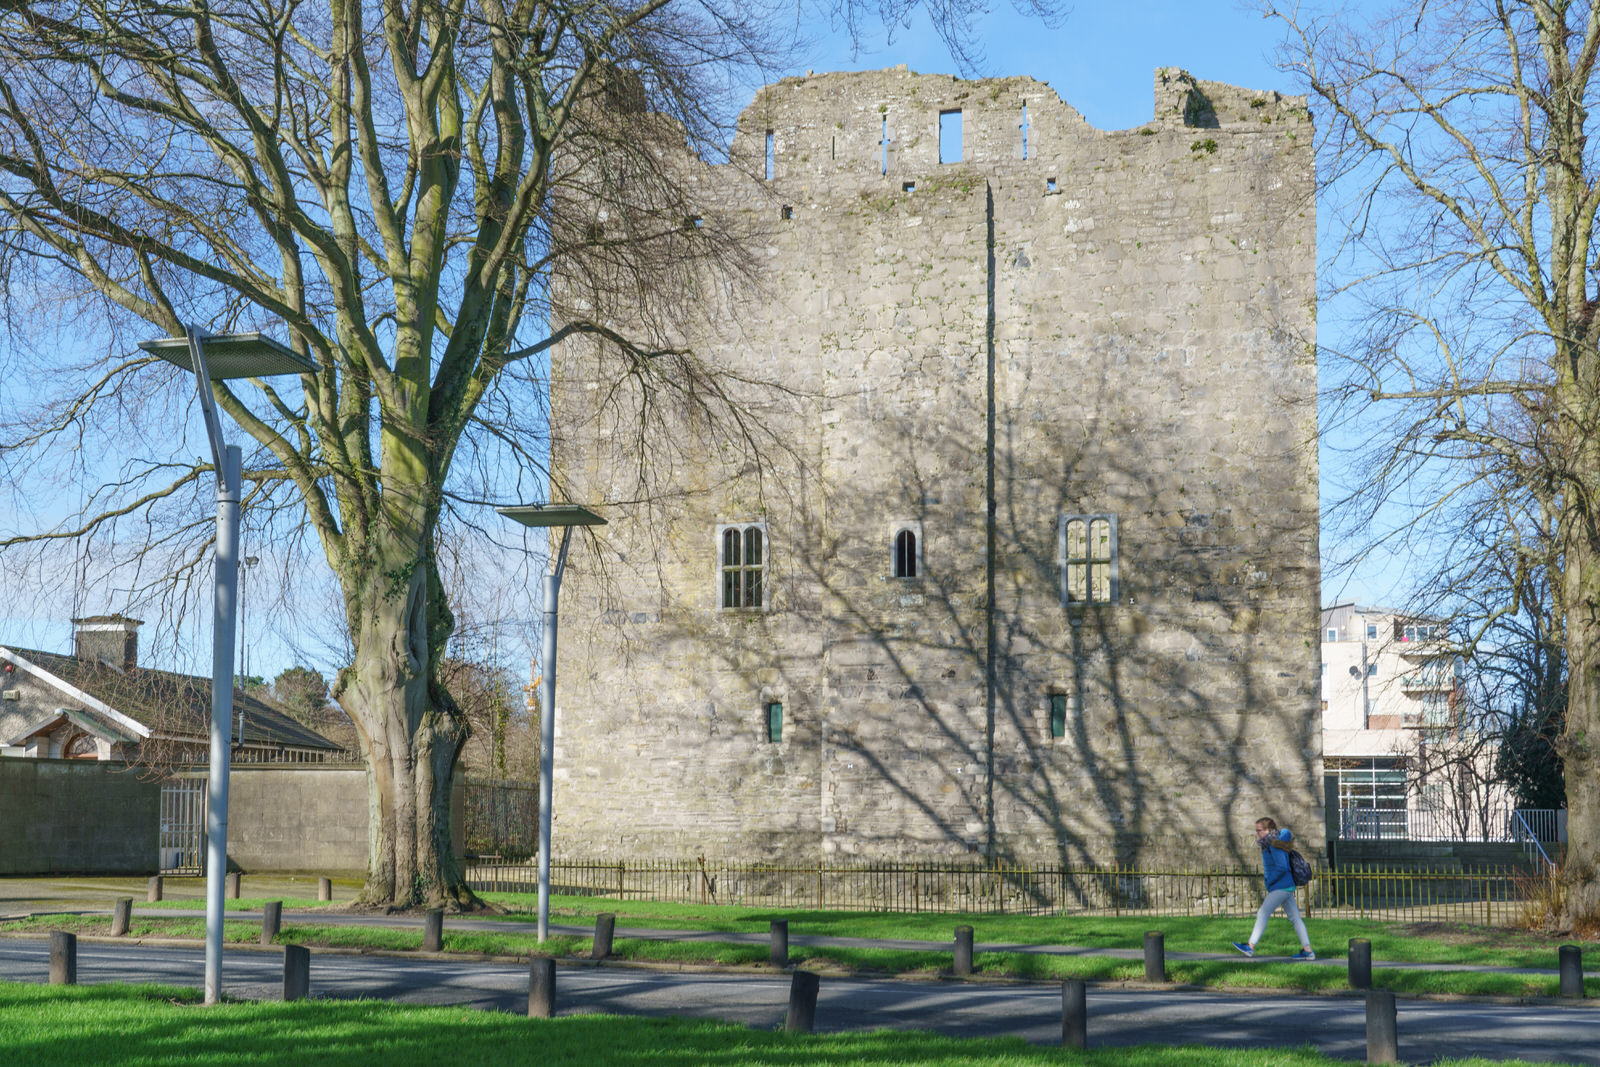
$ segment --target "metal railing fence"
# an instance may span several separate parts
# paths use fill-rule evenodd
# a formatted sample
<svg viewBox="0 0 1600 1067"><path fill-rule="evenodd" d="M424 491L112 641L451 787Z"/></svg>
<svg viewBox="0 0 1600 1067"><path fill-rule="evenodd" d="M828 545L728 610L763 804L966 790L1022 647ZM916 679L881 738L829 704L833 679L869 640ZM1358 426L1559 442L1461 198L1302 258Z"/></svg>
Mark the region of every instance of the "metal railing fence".
<svg viewBox="0 0 1600 1067"><path fill-rule="evenodd" d="M463 793L466 848L469 855L491 855L515 861L536 855L538 844L538 784L531 781L466 778Z"/></svg>
<svg viewBox="0 0 1600 1067"><path fill-rule="evenodd" d="M551 863L551 893L673 903L710 903L789 909L1161 917L1193 916L1240 917L1255 914L1266 889L1258 870L1145 870L1119 867L997 866L984 867L915 863L793 866L692 861L574 862L557 859ZM1535 876L1502 867L1477 871L1424 871L1385 868L1321 872L1298 896L1306 914L1368 917L1404 921L1457 921L1492 925L1517 920ZM470 887L479 892L536 892L538 872L533 861L514 863L481 858L467 861Z"/></svg>
<svg viewBox="0 0 1600 1067"><path fill-rule="evenodd" d="M1557 812L1552 809L1514 809L1508 806L1497 806L1481 811L1461 811L1429 806L1385 807L1347 805L1339 810L1339 834L1341 839L1445 842L1522 843L1530 832L1539 841L1557 841Z"/></svg>

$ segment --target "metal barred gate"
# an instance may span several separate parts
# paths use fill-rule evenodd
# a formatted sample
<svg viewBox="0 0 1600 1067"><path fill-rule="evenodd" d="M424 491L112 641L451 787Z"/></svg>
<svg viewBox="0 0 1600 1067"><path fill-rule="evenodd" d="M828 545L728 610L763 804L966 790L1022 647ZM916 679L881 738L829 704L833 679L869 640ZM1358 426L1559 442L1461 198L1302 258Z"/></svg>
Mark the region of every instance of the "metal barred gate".
<svg viewBox="0 0 1600 1067"><path fill-rule="evenodd" d="M206 780L202 771L179 774L162 782L160 797L160 825L158 849L158 868L163 875L197 875L202 872L206 802Z"/></svg>

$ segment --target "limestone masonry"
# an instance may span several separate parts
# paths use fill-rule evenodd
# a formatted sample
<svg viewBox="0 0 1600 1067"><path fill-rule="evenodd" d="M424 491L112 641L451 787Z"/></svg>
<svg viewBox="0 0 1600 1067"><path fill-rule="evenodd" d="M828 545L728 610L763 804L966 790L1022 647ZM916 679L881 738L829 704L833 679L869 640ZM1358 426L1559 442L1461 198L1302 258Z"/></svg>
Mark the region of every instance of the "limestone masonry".
<svg viewBox="0 0 1600 1067"><path fill-rule="evenodd" d="M644 429L645 454L588 344L565 344L553 358L556 492L601 510L611 523L575 540L562 597L553 817L557 858L898 859L1224 866L1255 862L1252 821L1269 814L1321 852L1313 143L1305 101L1157 71L1153 120L1127 132L1096 131L1044 84L1025 78L967 81L898 70L792 78L764 89L743 114L730 164L691 164L705 221L744 234L750 268L716 286L718 306L680 339L723 376L739 417L671 419Z"/></svg>

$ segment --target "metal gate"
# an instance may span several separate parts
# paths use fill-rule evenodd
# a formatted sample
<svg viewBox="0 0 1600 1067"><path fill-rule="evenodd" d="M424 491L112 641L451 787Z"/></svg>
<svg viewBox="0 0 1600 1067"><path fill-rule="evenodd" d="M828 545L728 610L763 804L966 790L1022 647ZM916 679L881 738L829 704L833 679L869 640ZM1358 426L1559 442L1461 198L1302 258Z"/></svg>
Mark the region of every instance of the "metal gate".
<svg viewBox="0 0 1600 1067"><path fill-rule="evenodd" d="M176 776L163 781L160 796L159 868L162 874L197 875L202 871L206 801L206 780L202 773Z"/></svg>

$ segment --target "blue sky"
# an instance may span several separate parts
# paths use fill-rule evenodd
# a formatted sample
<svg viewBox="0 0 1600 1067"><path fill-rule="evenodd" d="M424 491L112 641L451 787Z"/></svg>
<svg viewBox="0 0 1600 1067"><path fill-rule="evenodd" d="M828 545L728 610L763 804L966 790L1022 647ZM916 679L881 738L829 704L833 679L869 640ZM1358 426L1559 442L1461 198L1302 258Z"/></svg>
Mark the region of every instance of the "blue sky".
<svg viewBox="0 0 1600 1067"><path fill-rule="evenodd" d="M1254 10L1229 4L1126 0L1120 3L1078 4L1053 30L1018 15L1004 1L979 23L979 47L984 58L975 76L1028 75L1046 83L1093 124L1103 129L1125 129L1146 122L1153 113L1153 73L1157 67L1178 66L1203 79L1221 81L1251 88L1296 93L1301 89L1272 64L1282 25L1263 18ZM790 72L878 69L903 63L920 73L963 73L925 20L897 29L890 44L883 32L872 33L855 48L845 34L824 24L813 29L815 39ZM260 632L250 636L251 671L269 677L298 661L317 658ZM1383 601L1389 594L1380 574L1373 581L1324 590L1327 597ZM64 619L12 638L50 648L65 648L68 637ZM202 625L185 643L209 655L209 625ZM530 578L524 595L530 604L537 596L537 578ZM159 663L184 669L198 669L195 663ZM85 610L103 610L92 603ZM312 663L326 669L331 663Z"/></svg>
<svg viewBox="0 0 1600 1067"><path fill-rule="evenodd" d="M1125 129L1152 118L1154 69L1178 65L1201 79L1221 81L1256 89L1299 92L1271 63L1281 35L1281 24L1263 19L1258 12L1230 4L1133 1L1076 5L1054 30L1017 15L1005 0L1000 0L978 26L985 63L975 74L986 76L1027 75L1050 84L1060 96L1100 129ZM798 73L808 67L817 71L876 69L904 63L920 73L961 73L927 23L921 20L886 44L881 33L866 42L867 50L852 58L849 40L840 32L820 36Z"/></svg>

